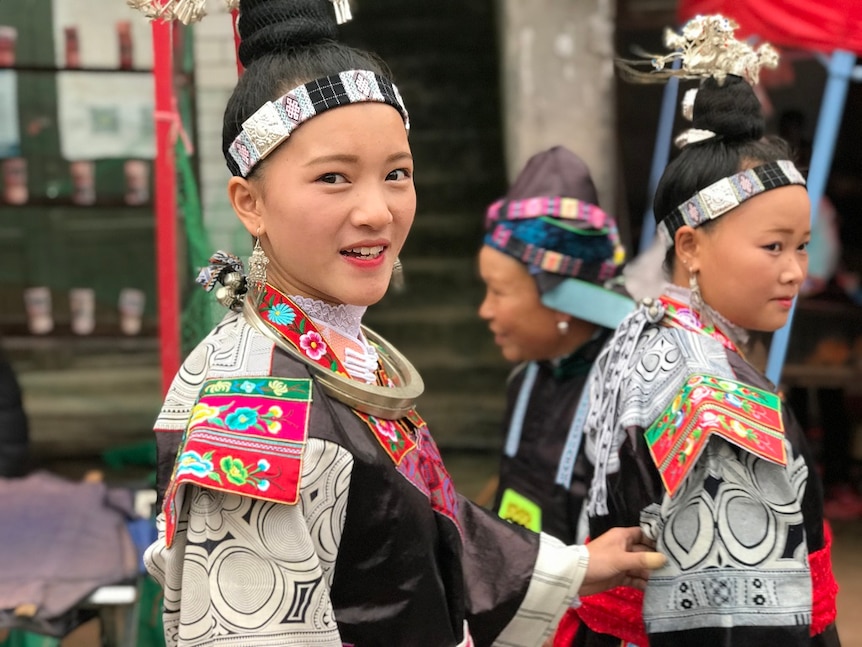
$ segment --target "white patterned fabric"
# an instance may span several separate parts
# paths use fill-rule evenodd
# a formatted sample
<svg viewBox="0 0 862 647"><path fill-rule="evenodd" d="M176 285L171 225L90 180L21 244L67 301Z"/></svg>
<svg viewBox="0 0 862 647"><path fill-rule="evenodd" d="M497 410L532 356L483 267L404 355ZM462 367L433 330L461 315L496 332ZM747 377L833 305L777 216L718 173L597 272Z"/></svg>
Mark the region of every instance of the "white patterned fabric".
<svg viewBox="0 0 862 647"><path fill-rule="evenodd" d="M656 550L669 557L666 566L652 573L643 598L642 617L650 644L730 644L746 647L763 644L766 636L784 637L786 645L810 645L808 634L812 618L812 586L808 560L809 550L819 550L823 539L819 481L811 476L801 433L782 417L787 465L772 463L716 435L710 435L674 495L668 495L650 455L645 431L664 416L689 376L706 374L769 392L773 387L739 353L707 334L670 325L658 325L664 310L661 304L651 303L640 308L608 344L590 384L594 392L586 455L597 464L590 496L590 523L593 534L610 525L627 525L638 518L644 533L656 542ZM680 300L686 295L677 288L672 295ZM736 420L728 409L731 428Z"/></svg>
<svg viewBox="0 0 862 647"><path fill-rule="evenodd" d="M309 439L302 471L301 504L295 507L197 487L189 488L181 512L181 519L172 548L165 547L163 515L159 520L160 539L145 552L147 568L164 589L164 623L168 646L224 645L228 647L249 645L249 634L254 634L254 646L295 644L342 647L329 596L334 566L343 526L353 458L344 449L321 440Z"/></svg>
<svg viewBox="0 0 862 647"><path fill-rule="evenodd" d="M806 545L799 533L803 523L800 494L806 487L808 470L803 457L798 455L785 466L771 464L747 452L740 452L722 437L710 440L679 492L644 510L642 518L647 519L658 550L669 557L667 566L652 575L645 595L643 613L648 633L670 632L707 626L723 626L730 622L740 625L779 626L811 623L812 596Z"/></svg>
<svg viewBox="0 0 862 647"><path fill-rule="evenodd" d="M325 323L347 337L358 340L361 336L361 322L367 308L363 306L357 306L346 304L331 304L318 299L296 295L290 295L290 299L307 315L316 323Z"/></svg>
<svg viewBox="0 0 862 647"><path fill-rule="evenodd" d="M589 562L589 553L587 547L577 545L567 546L554 537L541 532L541 542L535 569L524 600L513 620L494 642L493 647L531 647L539 644L553 633L566 609L576 604L578 591L585 576Z"/></svg>

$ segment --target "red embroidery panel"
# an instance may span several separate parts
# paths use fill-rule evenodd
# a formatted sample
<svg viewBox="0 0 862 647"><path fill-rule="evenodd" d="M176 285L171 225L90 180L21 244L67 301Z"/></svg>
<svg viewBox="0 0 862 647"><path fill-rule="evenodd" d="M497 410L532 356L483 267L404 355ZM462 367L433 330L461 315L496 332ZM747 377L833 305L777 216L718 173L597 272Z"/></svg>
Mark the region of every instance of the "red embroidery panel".
<svg viewBox="0 0 862 647"><path fill-rule="evenodd" d="M307 437L312 388L310 379L265 378L210 379L204 385L193 409L177 458L172 479L165 498L166 530L168 546L172 540L177 520L176 495L182 485L189 483L204 487L287 504L295 504L298 499L303 451Z"/></svg>
<svg viewBox="0 0 862 647"><path fill-rule="evenodd" d="M707 375L692 375L655 423L645 431L646 440L652 457L669 495L673 496L700 455L710 435L715 434L764 459L782 465L786 464L786 450L780 400L777 395L734 381Z"/></svg>

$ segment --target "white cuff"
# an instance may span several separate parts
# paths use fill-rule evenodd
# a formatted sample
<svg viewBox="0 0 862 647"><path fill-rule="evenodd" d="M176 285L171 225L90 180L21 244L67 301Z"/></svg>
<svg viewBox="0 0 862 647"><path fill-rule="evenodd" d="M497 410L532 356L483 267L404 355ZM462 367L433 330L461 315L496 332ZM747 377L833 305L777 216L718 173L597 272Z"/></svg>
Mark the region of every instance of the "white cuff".
<svg viewBox="0 0 862 647"><path fill-rule="evenodd" d="M516 614L493 644L497 647L534 647L540 644L555 631L561 617L569 606L579 605L578 592L586 574L589 561L589 553L586 547L581 545L567 546L557 539L543 533L540 536L540 546L532 577L524 599Z"/></svg>

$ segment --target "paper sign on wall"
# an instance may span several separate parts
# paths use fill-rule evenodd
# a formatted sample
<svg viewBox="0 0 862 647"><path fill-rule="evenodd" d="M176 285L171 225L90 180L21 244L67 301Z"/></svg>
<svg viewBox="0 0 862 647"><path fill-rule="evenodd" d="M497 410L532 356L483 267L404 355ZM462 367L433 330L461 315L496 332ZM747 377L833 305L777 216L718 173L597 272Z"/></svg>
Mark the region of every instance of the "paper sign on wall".
<svg viewBox="0 0 862 647"><path fill-rule="evenodd" d="M21 153L20 142L19 120L17 92L17 73L13 70L0 70L0 158L18 157Z"/></svg>
<svg viewBox="0 0 862 647"><path fill-rule="evenodd" d="M151 76L134 73L114 73L108 78L102 73L62 72L57 75L59 127L62 154L65 159L86 160L109 158L126 158L151 159L155 157L155 142L153 117L154 105Z"/></svg>

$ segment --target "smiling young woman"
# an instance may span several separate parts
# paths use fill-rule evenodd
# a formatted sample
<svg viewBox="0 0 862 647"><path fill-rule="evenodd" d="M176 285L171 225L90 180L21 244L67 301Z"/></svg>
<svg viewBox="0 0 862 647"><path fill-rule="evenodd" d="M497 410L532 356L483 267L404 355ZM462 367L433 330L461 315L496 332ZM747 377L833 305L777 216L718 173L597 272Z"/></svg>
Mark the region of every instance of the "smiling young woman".
<svg viewBox="0 0 862 647"><path fill-rule="evenodd" d="M219 251L198 279L232 309L182 365L156 423L159 458L158 486L163 504L158 539L146 552L147 568L164 588L164 623L168 645L236 647L252 645L414 645L446 647L492 644L535 645L548 635L574 596L626 582L639 586L663 558L640 543L640 528L616 529L586 546L572 545L507 524L457 494L428 428L414 407L423 387L421 378L403 354L362 325L363 313L384 295L416 211L407 111L398 91L375 56L339 44L329 0L242 0L239 7L240 58L245 70L224 112L223 151L232 176L227 187L234 210L254 241L247 278L238 257Z"/></svg>

